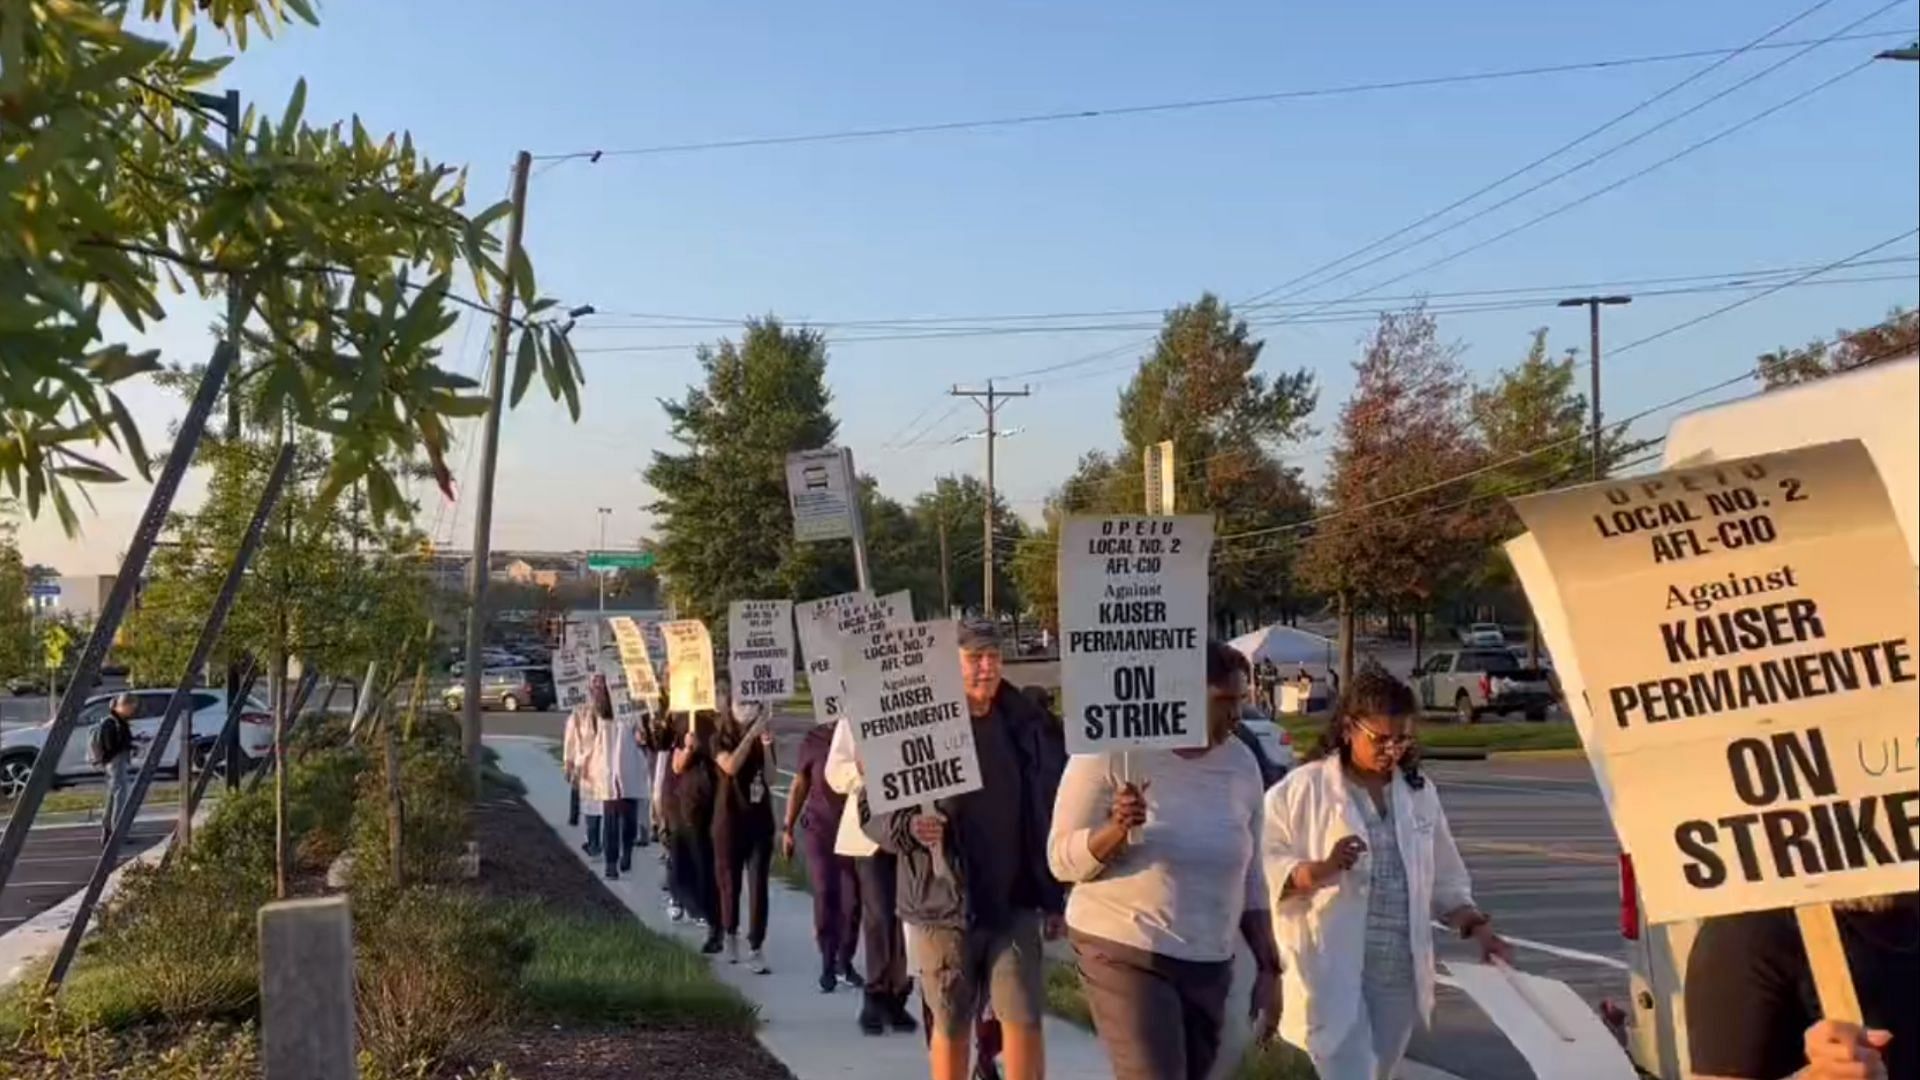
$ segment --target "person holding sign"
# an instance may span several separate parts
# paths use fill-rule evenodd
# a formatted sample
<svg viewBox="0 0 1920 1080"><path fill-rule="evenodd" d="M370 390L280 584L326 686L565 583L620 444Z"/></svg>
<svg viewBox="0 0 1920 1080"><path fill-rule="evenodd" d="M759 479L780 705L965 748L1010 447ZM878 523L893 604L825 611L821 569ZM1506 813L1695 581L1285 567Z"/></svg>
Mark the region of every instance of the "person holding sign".
<svg viewBox="0 0 1920 1080"><path fill-rule="evenodd" d="M792 860L802 846L813 900L815 940L821 956L820 988L825 994L834 991L842 980L854 988L864 987L864 979L854 970L853 959L859 944L861 925L861 897L853 859L835 852L835 842L846 799L826 783L825 768L837 720L817 722L803 738L787 802L781 843L784 856Z"/></svg>
<svg viewBox="0 0 1920 1080"><path fill-rule="evenodd" d="M1357 672L1335 710L1313 761L1295 770L1267 794L1263 839L1266 879L1275 892L1274 925L1284 968L1281 1034L1307 1052L1327 1080L1385 1080L1394 1075L1417 1025L1424 1025L1433 1007L1435 979L1431 924L1436 918L1479 946L1484 957L1507 959L1510 951L1472 901L1470 879L1434 787L1419 771L1414 726L1417 710L1412 691L1375 664Z"/></svg>
<svg viewBox="0 0 1920 1080"><path fill-rule="evenodd" d="M1823 1019L1807 950L1792 910L1780 908L1706 920L1689 955L1685 998L1692 1073L1702 1080L1915 1080L1920 1077L1920 893L1909 892L1833 903L1846 963L1866 1024Z"/></svg>
<svg viewBox="0 0 1920 1080"><path fill-rule="evenodd" d="M1108 1050L1117 1080L1206 1080L1220 1051L1237 936L1244 939L1257 964L1250 1012L1258 1039L1269 1037L1276 1022L1279 965L1260 850L1264 784L1258 761L1235 735L1248 684L1243 657L1218 640L1207 645L1208 744L1204 749L1075 755L1067 766L1053 814L1048 856L1055 875L1072 887L1065 915L1096 1030Z"/></svg>
<svg viewBox="0 0 1920 1080"><path fill-rule="evenodd" d="M958 635L961 670L982 787L921 810L903 810L876 821L884 834L883 845L899 854L898 902L901 918L915 928L913 947L924 1002L933 1021L929 1050L932 1080L965 1080L970 1066L969 1035L988 1000L1003 1032L1008 1080L1036 1080L1044 1074L1042 938L1057 938L1063 932L1064 892L1047 865L1047 835L1066 754L1056 734L1027 697L1003 681L998 626L987 620L963 623Z"/></svg>
<svg viewBox="0 0 1920 1080"><path fill-rule="evenodd" d="M671 871L678 884L672 890L685 912L707 924L708 936L700 951L705 955L717 955L725 948L719 908L713 829L718 796L716 770L711 748L711 731L716 720L710 712L687 714L685 721L674 724L675 743L670 760L673 784Z"/></svg>
<svg viewBox="0 0 1920 1080"><path fill-rule="evenodd" d="M602 810L602 849L607 880L617 880L622 872L631 871L633 850L639 841L638 803L646 796L650 779L643 758L641 736L634 720L617 715L606 677L597 673L591 677L588 707L596 723L587 751L584 771L587 798L598 799Z"/></svg>
<svg viewBox="0 0 1920 1080"><path fill-rule="evenodd" d="M745 885L751 910L748 929L749 967L756 975L770 972L763 951L768 919L768 891L775 827L768 777L775 768L773 731L768 727L769 711L765 703L742 701L728 680L720 679L715 689L719 700L728 704L728 712L719 720L712 745L718 786L713 823L713 840L721 930L726 939L726 953L729 963L740 963L740 893Z"/></svg>

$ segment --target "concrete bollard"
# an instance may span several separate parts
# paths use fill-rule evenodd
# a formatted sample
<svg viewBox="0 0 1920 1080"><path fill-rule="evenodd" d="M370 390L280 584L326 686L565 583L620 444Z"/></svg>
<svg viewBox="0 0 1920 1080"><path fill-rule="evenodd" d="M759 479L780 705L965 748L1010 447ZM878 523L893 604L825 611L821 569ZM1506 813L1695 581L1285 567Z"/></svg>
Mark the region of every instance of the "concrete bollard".
<svg viewBox="0 0 1920 1080"><path fill-rule="evenodd" d="M262 1043L266 1080L352 1080L356 1075L355 1002L352 926L348 901L343 896L273 902L259 909L258 921L261 980Z"/></svg>

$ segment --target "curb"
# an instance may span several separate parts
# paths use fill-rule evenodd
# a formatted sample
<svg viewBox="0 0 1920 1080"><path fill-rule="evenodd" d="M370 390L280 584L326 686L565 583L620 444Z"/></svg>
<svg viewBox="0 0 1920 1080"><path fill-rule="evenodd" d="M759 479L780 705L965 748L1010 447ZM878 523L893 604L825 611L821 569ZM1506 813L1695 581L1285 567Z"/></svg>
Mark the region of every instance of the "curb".
<svg viewBox="0 0 1920 1080"><path fill-rule="evenodd" d="M1580 748L1555 748L1545 749L1495 751L1488 755L1490 760L1499 761L1551 760L1584 760L1588 757L1586 751Z"/></svg>
<svg viewBox="0 0 1920 1080"><path fill-rule="evenodd" d="M1487 761L1491 755L1484 748L1470 748L1428 747L1422 746L1420 750L1421 760L1446 761Z"/></svg>

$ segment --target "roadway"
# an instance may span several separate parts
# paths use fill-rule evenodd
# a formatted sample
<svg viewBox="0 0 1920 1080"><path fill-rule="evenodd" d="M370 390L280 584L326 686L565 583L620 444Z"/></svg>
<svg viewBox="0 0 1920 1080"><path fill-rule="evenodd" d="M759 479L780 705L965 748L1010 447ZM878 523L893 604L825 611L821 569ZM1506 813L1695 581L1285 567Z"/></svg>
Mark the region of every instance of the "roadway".
<svg viewBox="0 0 1920 1080"><path fill-rule="evenodd" d="M1477 902L1496 918L1496 927L1516 945L1520 967L1569 984L1589 1003L1627 999L1627 978L1624 946L1618 930L1617 846L1588 765L1579 757L1475 762L1428 762L1426 770L1436 785L1474 882ZM1465 996L1443 986L1433 1032L1417 1037L1411 1056L1422 1063L1477 1080L1526 1080L1534 1074ZM560 737L563 718L559 713L487 715L488 733ZM790 770L811 715L783 710L776 720L777 755L783 772ZM1459 942L1441 939L1440 958L1467 958Z"/></svg>

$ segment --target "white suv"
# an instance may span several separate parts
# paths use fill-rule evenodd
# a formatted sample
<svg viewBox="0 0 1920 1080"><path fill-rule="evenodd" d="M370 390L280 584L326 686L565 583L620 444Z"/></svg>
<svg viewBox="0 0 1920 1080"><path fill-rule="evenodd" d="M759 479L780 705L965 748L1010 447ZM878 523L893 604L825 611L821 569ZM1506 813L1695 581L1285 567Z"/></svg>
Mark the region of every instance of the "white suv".
<svg viewBox="0 0 1920 1080"><path fill-rule="evenodd" d="M23 790L48 736L50 721L26 727L7 729L0 737L0 800L13 800ZM105 716L119 692L92 696L82 707L60 759L55 785L69 784L98 777L102 771L88 761L88 747L94 726ZM188 702L196 770L215 759L215 746L226 721L227 701L224 688L195 688ZM138 766L155 736L173 691L170 687L124 691L136 700L137 710L130 723L135 745L133 762ZM242 751L250 761L269 756L272 746L272 720L266 706L257 697L248 699L240 716L239 737ZM177 772L178 746L177 727L159 759L161 772Z"/></svg>

